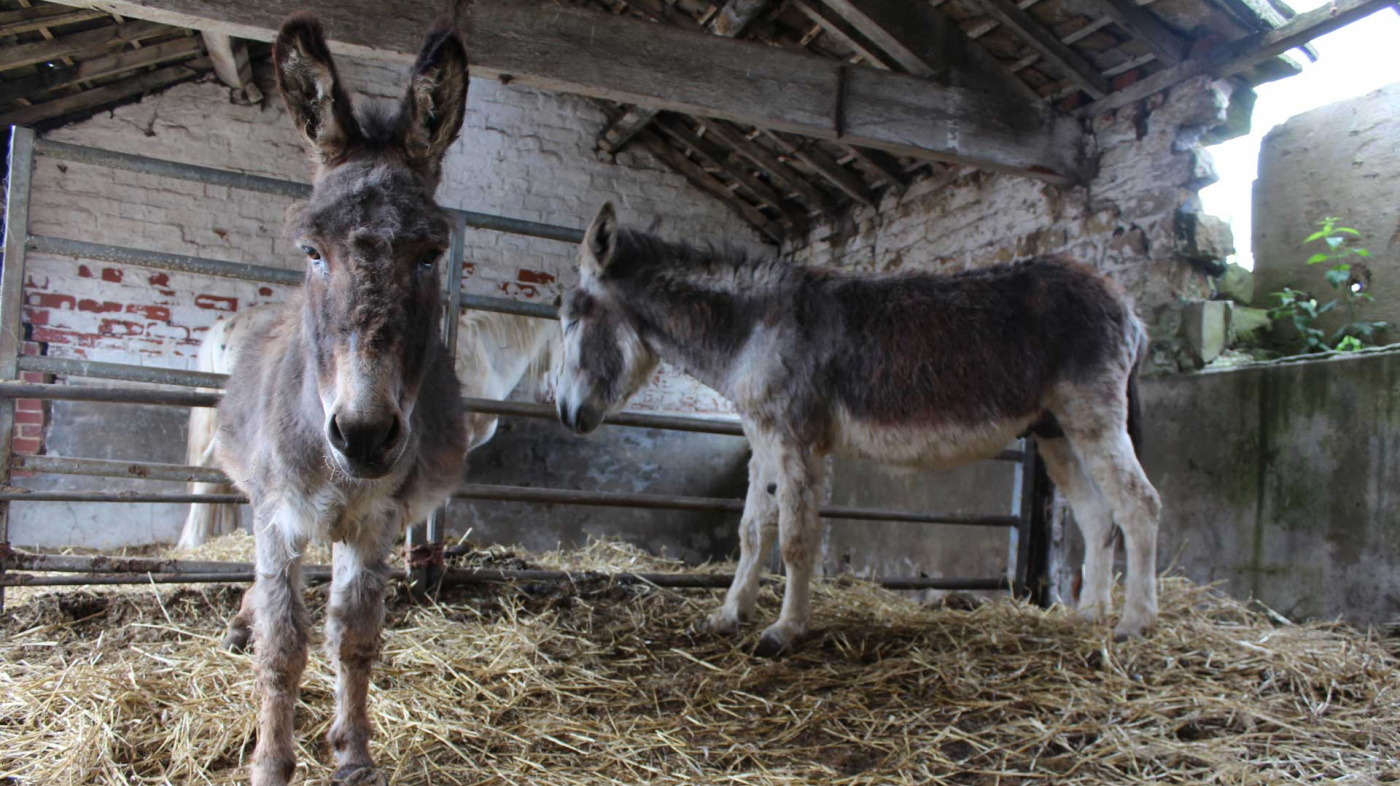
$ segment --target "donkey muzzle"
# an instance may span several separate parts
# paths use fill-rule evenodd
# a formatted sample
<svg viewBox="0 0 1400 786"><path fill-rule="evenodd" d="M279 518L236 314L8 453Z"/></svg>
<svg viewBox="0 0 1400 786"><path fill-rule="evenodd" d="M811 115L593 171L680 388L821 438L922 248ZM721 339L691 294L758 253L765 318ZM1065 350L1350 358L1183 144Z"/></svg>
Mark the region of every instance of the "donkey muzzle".
<svg viewBox="0 0 1400 786"><path fill-rule="evenodd" d="M568 402L561 400L558 405L558 413L561 421L564 425L577 434L587 434L595 430L601 423L603 419L603 410L590 404L571 406Z"/></svg>
<svg viewBox="0 0 1400 786"><path fill-rule="evenodd" d="M340 458L344 469L353 476L365 479L374 479L387 474L398 459L405 431L402 419L396 412L377 413L370 416L362 416L347 412L337 412L327 419L325 437Z"/></svg>

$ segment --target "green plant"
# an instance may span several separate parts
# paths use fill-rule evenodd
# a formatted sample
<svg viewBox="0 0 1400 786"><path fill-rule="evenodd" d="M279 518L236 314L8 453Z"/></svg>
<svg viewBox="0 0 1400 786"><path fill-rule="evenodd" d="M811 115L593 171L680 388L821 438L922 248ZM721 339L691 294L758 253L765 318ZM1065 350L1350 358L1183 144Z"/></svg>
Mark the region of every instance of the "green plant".
<svg viewBox="0 0 1400 786"><path fill-rule="evenodd" d="M1360 319L1359 310L1375 298L1367 291L1371 278L1369 267L1359 260L1372 256L1367 249L1348 244L1349 240L1361 238L1361 233L1356 229L1339 225L1338 217L1327 217L1318 222L1321 228L1305 238L1304 245L1322 241L1325 249L1312 254L1305 263L1309 265L1328 264L1325 280L1341 296L1322 304L1308 292L1287 287L1272 294L1280 300L1280 304L1268 312L1273 321L1290 320L1303 343L1302 352L1327 350L1354 351L1374 343L1377 335L1389 327L1388 322ZM1346 309L1350 320L1324 341L1325 332L1315 326L1318 318L1340 305Z"/></svg>

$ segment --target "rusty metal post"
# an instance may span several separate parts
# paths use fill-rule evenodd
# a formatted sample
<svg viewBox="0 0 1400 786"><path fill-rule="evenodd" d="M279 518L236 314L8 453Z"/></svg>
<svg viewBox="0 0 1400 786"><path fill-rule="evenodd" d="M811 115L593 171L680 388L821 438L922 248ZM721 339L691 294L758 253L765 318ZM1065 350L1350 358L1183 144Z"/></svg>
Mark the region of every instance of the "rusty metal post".
<svg viewBox="0 0 1400 786"><path fill-rule="evenodd" d="M8 166L8 187L6 195L3 273L0 271L0 380L16 380L18 376L18 359L23 339L22 309L27 235L29 226L29 207L34 155L35 134L32 129L15 125L11 132ZM9 487L12 473L13 437L16 402L9 398L0 400L0 487ZM9 551L9 503L0 501L0 555ZM0 583L0 611L4 610L4 588ZM3 577L4 566L0 564L0 581Z"/></svg>

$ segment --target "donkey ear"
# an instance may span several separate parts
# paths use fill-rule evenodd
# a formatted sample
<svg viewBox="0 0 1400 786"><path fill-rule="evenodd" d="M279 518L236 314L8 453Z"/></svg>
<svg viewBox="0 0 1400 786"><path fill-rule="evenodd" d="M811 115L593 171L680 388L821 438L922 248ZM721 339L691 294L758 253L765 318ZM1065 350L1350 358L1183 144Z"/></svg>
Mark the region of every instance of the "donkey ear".
<svg viewBox="0 0 1400 786"><path fill-rule="evenodd" d="M278 87L297 127L310 146L314 159L320 164L342 157L361 136L349 96L341 85L319 21L310 13L294 13L285 20L274 43L274 60Z"/></svg>
<svg viewBox="0 0 1400 786"><path fill-rule="evenodd" d="M594 220L586 231L582 246L581 267L584 271L596 275L601 273L611 261L616 250L619 225L614 205L610 201L603 204Z"/></svg>
<svg viewBox="0 0 1400 786"><path fill-rule="evenodd" d="M463 122L469 78L467 52L449 17L438 21L429 32L413 69L408 91L403 100L402 113L407 120L405 146L411 159L436 171L447 150L457 137Z"/></svg>

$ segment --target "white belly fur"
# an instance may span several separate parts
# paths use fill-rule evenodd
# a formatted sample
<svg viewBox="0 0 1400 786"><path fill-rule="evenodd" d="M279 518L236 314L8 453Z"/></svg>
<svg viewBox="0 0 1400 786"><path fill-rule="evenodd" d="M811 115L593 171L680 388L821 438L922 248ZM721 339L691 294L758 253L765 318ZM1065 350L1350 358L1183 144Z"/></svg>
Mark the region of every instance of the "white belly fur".
<svg viewBox="0 0 1400 786"><path fill-rule="evenodd" d="M919 467L947 468L990 457L1007 447L1035 421L1035 416L970 425L945 424L934 427L911 425L886 425L853 418L843 407L837 416L836 453Z"/></svg>

